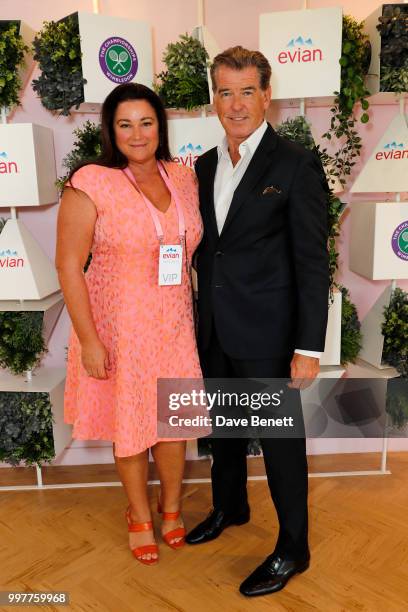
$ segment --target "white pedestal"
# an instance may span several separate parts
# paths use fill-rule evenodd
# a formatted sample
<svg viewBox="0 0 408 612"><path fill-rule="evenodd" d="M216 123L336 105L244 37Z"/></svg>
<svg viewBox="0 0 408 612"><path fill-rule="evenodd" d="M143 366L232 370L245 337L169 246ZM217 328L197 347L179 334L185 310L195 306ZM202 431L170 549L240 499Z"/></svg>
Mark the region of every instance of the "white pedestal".
<svg viewBox="0 0 408 612"><path fill-rule="evenodd" d="M386 202L352 202L351 207L351 223L350 256L349 266L352 271L372 280L408 279L408 203Z"/></svg>
<svg viewBox="0 0 408 612"><path fill-rule="evenodd" d="M260 14L260 49L270 62L272 69L272 96L273 100L297 98L333 96L334 91L339 91L341 68L339 62L341 56L342 34L342 9L338 7L307 10L297 10Z"/></svg>
<svg viewBox="0 0 408 612"><path fill-rule="evenodd" d="M0 300L38 300L56 292L60 289L56 271L54 266L21 221L16 219L9 219L5 225L0 235Z"/></svg>
<svg viewBox="0 0 408 612"><path fill-rule="evenodd" d="M17 207L21 206L30 207L55 203L58 199L58 191L55 185L56 177L57 179L54 153L53 132L49 128L29 123L0 124L0 179L1 183L0 198L0 207Z"/></svg>
<svg viewBox="0 0 408 612"><path fill-rule="evenodd" d="M378 142L367 162L356 179L351 189L351 193L366 193L403 192L408 191L408 129L406 117L398 112Z"/></svg>
<svg viewBox="0 0 408 612"><path fill-rule="evenodd" d="M192 37L200 41L206 50L208 54L209 58L209 62L212 63L215 56L219 54L221 50L219 46L214 37L205 25L201 25L194 28L192 32ZM213 95L212 84L210 74L210 67L207 67L207 76L209 95L210 104L214 103L213 102Z"/></svg>
<svg viewBox="0 0 408 612"><path fill-rule="evenodd" d="M392 291L391 284L383 292L372 307L363 320L361 326L361 330L363 338L363 345L360 354L360 358L367 364L378 369L396 371L387 365L383 365L382 361L382 357L384 342L384 337L381 332L381 328L384 317L384 308L388 306L390 302Z"/></svg>
<svg viewBox="0 0 408 612"><path fill-rule="evenodd" d="M35 311L44 313L43 330L43 336L45 344L47 344L53 330L64 306L64 300L60 291L41 300L0 301L0 312L31 312Z"/></svg>
<svg viewBox="0 0 408 612"><path fill-rule="evenodd" d="M328 320L326 333L325 348L324 352L320 359L321 366L333 366L340 365L341 349L341 332L342 310L342 294L340 291L336 290L334 294L334 299L333 303L329 305Z"/></svg>
<svg viewBox="0 0 408 612"><path fill-rule="evenodd" d="M34 373L31 381L28 382L23 376L16 376L4 370L0 370L0 392L6 392L45 393L49 394L50 401L52 405L52 412L54 420L53 429L53 433L54 445L56 457L63 451L71 439L71 433L72 429L71 425L65 424L63 418L64 391L65 381L65 368L41 368Z"/></svg>

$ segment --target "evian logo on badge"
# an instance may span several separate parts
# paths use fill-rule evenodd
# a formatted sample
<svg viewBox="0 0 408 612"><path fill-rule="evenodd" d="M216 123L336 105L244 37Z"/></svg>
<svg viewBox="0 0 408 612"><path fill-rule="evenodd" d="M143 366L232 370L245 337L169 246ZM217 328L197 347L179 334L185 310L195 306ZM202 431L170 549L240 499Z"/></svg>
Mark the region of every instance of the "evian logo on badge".
<svg viewBox="0 0 408 612"><path fill-rule="evenodd" d="M322 61L323 59L323 53L321 49L315 47L311 37L306 38L299 36L296 38L292 38L288 43L285 50L279 52L277 59L280 64L295 63L308 63Z"/></svg>
<svg viewBox="0 0 408 612"><path fill-rule="evenodd" d="M9 249L0 251L0 268L7 268L24 267L24 259L18 256L18 252L14 250Z"/></svg>
<svg viewBox="0 0 408 612"><path fill-rule="evenodd" d="M200 155L203 153L203 147L200 145L193 145L191 142L187 145L183 145L179 150L177 156L174 157L173 160L183 166L189 167L193 168L195 163Z"/></svg>
<svg viewBox="0 0 408 612"><path fill-rule="evenodd" d="M404 143L398 143L394 141L383 146L383 151L378 151L376 154L375 159L379 161L385 159L401 159L408 158L408 149L404 149Z"/></svg>
<svg viewBox="0 0 408 612"><path fill-rule="evenodd" d="M172 247L168 247L164 252L163 254L163 258L166 259L179 259L179 254L176 249Z"/></svg>
<svg viewBox="0 0 408 612"><path fill-rule="evenodd" d="M396 229L394 230L391 241L392 248L397 257L403 260L408 261L408 219L398 225Z"/></svg>
<svg viewBox="0 0 408 612"><path fill-rule="evenodd" d="M14 174L19 172L19 169L17 163L13 161L9 161L7 153L5 151L1 151L3 152L0 152L0 174Z"/></svg>

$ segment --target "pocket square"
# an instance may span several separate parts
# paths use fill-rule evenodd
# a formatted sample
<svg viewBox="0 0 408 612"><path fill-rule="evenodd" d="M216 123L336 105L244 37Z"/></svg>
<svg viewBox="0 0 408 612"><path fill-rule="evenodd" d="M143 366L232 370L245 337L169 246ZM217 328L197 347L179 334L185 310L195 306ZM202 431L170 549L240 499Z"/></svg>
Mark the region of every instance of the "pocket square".
<svg viewBox="0 0 408 612"><path fill-rule="evenodd" d="M279 188L272 185L270 186L268 186L263 190L262 195L270 194L272 193L281 194L282 192Z"/></svg>

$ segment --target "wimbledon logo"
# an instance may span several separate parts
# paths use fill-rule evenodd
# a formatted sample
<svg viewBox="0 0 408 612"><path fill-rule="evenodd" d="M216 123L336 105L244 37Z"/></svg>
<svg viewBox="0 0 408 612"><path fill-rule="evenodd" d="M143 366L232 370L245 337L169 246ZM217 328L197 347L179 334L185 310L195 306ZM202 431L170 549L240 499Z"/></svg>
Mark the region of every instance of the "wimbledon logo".
<svg viewBox="0 0 408 612"><path fill-rule="evenodd" d="M404 148L404 143L397 143L394 141L383 146L383 151L379 151L375 156L376 160L391 159L403 159L408 157L408 150Z"/></svg>
<svg viewBox="0 0 408 612"><path fill-rule="evenodd" d="M16 163L17 162L12 162L8 161L8 157L7 153L4 151L0 153L0 174L7 174L18 173L18 167Z"/></svg>
<svg viewBox="0 0 408 612"><path fill-rule="evenodd" d="M181 164L179 165L187 166L192 168L200 155L203 153L203 147L200 145L195 146L190 143L188 145L184 145L178 150L178 155L173 158L175 162Z"/></svg>
<svg viewBox="0 0 408 612"><path fill-rule="evenodd" d="M315 48L312 38L303 38L301 35L296 38L292 38L287 45L287 50L279 52L277 60L281 64L292 63L307 63L321 61L323 60L323 54L321 49Z"/></svg>
<svg viewBox="0 0 408 612"><path fill-rule="evenodd" d="M104 41L101 46L99 52L99 61L101 69L107 78L118 84L130 82L136 75L138 68L138 59L135 51L132 45L126 40L120 37L112 37Z"/></svg>
<svg viewBox="0 0 408 612"><path fill-rule="evenodd" d="M394 252L399 258L403 260L408 261L408 219L400 224L398 226L393 233L392 238L392 248Z"/></svg>

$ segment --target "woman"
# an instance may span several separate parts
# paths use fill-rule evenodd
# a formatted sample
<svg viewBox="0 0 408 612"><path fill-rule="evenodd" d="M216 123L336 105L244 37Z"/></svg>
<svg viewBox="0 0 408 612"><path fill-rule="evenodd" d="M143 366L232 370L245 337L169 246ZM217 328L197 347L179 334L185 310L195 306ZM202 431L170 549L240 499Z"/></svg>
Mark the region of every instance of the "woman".
<svg viewBox="0 0 408 612"><path fill-rule="evenodd" d="M159 97L147 87L136 84L124 84L115 88L107 97L102 108L102 154L97 162L82 166L71 174L62 198L59 214L56 266L73 327L69 350L65 400L65 420L73 425L73 438L112 440L115 462L129 501L127 513L130 547L135 557L144 564L157 563L158 549L153 533L147 489L148 449L153 453L161 483L161 505L163 509L162 535L166 543L175 549L183 545L185 532L180 514L180 495L185 456L185 441L165 441L157 438L157 378L193 378L201 376L194 334L190 277L191 258L201 238L202 230L194 172L171 162L165 112ZM182 259L177 280L180 284L159 285L159 245L175 245ZM82 271L91 250L92 262L85 276Z"/></svg>

